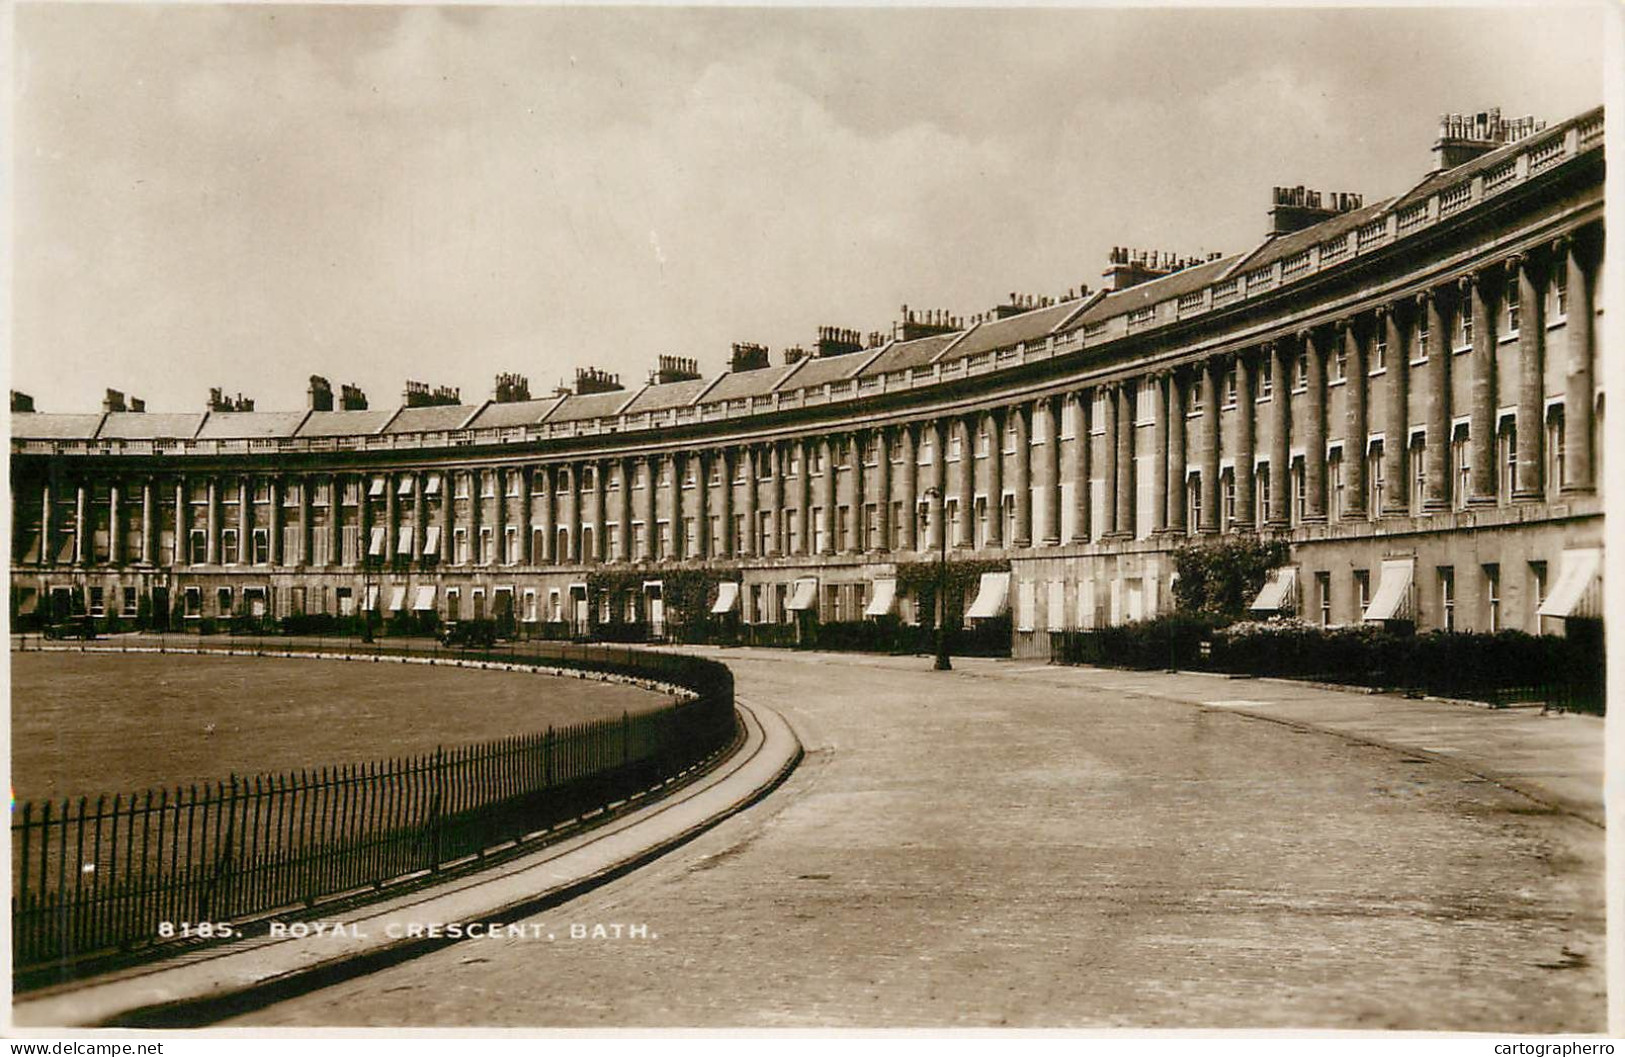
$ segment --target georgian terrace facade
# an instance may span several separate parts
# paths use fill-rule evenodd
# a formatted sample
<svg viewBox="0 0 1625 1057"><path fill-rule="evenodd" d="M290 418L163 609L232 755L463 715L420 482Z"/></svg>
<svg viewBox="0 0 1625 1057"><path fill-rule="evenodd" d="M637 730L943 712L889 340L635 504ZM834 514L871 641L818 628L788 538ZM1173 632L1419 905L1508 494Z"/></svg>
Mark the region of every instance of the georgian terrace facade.
<svg viewBox="0 0 1625 1057"><path fill-rule="evenodd" d="M1172 550L1192 537L1271 532L1290 541L1292 558L1257 603L1327 623L1410 618L1417 626L1562 632L1567 619L1600 617L1602 395L1597 358L1603 210L1602 114L1598 109L1433 174L1399 197L1342 211L1252 248L1091 296L1023 305L968 327L709 378L539 400L367 411L13 414L13 615L59 605L76 592L90 613L183 606L188 616L433 609L443 620L485 616L509 606L521 622L587 621L586 574L604 565L641 570L643 593L592 604L658 624L661 570L703 563L735 585L722 600L748 622L788 621L798 609L830 622L890 611L917 620L913 599L894 593L896 562L935 559L945 530L948 558L1003 558L1011 572L984 584L971 614L1011 613L1017 655L1044 656L1050 631L1134 620L1171 609Z"/></svg>

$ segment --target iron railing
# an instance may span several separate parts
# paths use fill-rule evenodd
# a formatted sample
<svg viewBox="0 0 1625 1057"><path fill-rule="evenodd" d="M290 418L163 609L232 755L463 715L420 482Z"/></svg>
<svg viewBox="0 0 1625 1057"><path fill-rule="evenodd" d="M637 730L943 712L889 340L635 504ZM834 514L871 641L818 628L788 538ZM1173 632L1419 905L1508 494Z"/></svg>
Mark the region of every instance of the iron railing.
<svg viewBox="0 0 1625 1057"><path fill-rule="evenodd" d="M622 648L537 644L524 651L464 652L463 661L581 669L627 675L688 690L673 706L427 754L139 793L16 804L11 822L13 968L19 975L134 951L162 952L166 942L206 939L224 923L238 923L435 874L659 785L726 747L736 734L731 675L724 665L698 658ZM367 651L374 658L414 653L409 646Z"/></svg>

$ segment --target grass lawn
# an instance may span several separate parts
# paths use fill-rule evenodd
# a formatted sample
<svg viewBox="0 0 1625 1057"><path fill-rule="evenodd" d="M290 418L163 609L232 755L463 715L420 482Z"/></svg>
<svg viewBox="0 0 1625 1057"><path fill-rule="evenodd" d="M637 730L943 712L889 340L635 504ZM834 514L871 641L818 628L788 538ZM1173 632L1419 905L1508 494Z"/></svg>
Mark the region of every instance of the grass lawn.
<svg viewBox="0 0 1625 1057"><path fill-rule="evenodd" d="M276 658L12 652L11 789L16 801L120 793L249 775L370 761L509 736L660 707L667 696L620 684L520 673L381 663Z"/></svg>

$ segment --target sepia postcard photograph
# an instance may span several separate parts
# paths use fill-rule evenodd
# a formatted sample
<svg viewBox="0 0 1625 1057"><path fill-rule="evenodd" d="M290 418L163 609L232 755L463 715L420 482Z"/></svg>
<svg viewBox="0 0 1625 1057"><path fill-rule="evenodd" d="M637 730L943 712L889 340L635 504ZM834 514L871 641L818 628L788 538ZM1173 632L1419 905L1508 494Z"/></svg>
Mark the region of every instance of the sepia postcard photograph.
<svg viewBox="0 0 1625 1057"><path fill-rule="evenodd" d="M22 2L7 5L5 306L9 405L9 1029L24 1041L113 1039L133 1056L336 1039L368 1053L569 1032L958 1034L1046 1029L1204 1050L1236 1036L1473 1039L1472 1053L1533 1053L1531 1037L1612 1053L1625 883L1608 884L1607 778L1625 747L1606 737L1607 494L1618 487L1604 394L1624 337L1605 226L1605 112L1622 70L1620 10L1612 6L631 6Z"/></svg>

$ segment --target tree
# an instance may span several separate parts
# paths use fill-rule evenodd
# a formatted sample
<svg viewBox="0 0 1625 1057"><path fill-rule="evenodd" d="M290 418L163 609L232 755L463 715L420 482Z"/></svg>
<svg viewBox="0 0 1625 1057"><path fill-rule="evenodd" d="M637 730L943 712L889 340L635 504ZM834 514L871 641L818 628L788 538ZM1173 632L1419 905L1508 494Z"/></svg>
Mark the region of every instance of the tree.
<svg viewBox="0 0 1625 1057"><path fill-rule="evenodd" d="M1239 619L1247 615L1247 607L1262 587L1270 571L1285 564L1290 552L1286 542L1239 535L1205 543L1189 544L1178 549L1174 556L1178 579L1173 588L1177 610L1189 614L1204 614L1224 620Z"/></svg>

